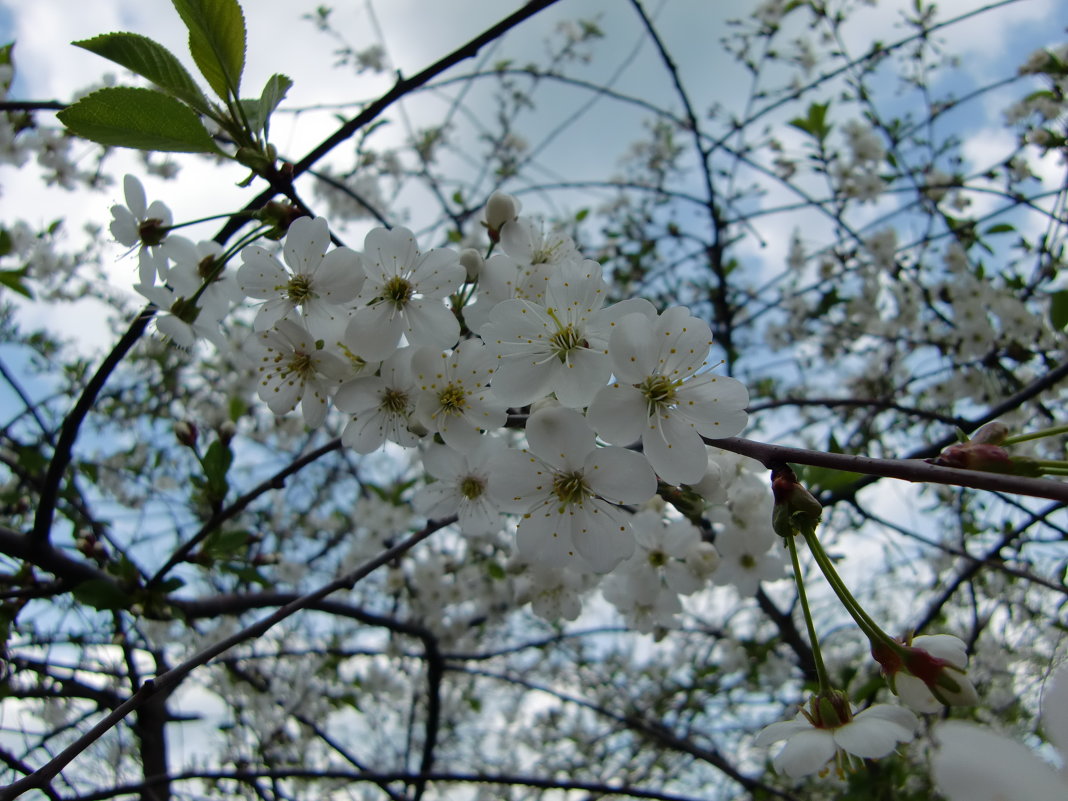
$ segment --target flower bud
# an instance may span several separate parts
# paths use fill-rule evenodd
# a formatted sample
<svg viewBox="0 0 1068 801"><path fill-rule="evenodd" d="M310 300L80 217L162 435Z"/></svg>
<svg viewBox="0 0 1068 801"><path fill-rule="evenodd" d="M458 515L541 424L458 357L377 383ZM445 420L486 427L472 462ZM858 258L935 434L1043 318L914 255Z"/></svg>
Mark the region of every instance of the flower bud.
<svg viewBox="0 0 1068 801"><path fill-rule="evenodd" d="M224 444L229 444L236 434L236 426L234 422L230 420L226 420L217 427L217 432L220 439Z"/></svg>
<svg viewBox="0 0 1068 801"><path fill-rule="evenodd" d="M500 240L500 231L505 224L516 219L518 214L518 202L513 196L499 192L494 192L487 202L485 210L485 224L488 230L490 240L495 243Z"/></svg>
<svg viewBox="0 0 1068 801"><path fill-rule="evenodd" d="M798 480L792 469L785 465L772 470L771 481L775 504L772 521L774 530L782 537L790 537L798 533L813 532L821 519L822 506Z"/></svg>
<svg viewBox="0 0 1068 801"><path fill-rule="evenodd" d="M196 445L198 433L197 428L193 423L183 420L179 420L174 425L174 434L178 442L182 445L193 449Z"/></svg>
<svg viewBox="0 0 1068 801"><path fill-rule="evenodd" d="M965 644L957 637L943 634L917 637L901 649L896 649L887 644L872 645L872 655L880 664L891 689L907 705L919 712L936 712L943 706L978 704L978 695L973 684L966 674L967 656Z"/></svg>
<svg viewBox="0 0 1068 801"><path fill-rule="evenodd" d="M484 266L485 262L481 254L476 250L472 248L466 248L461 251L459 259L460 263L466 270L468 281L473 282L478 279Z"/></svg>

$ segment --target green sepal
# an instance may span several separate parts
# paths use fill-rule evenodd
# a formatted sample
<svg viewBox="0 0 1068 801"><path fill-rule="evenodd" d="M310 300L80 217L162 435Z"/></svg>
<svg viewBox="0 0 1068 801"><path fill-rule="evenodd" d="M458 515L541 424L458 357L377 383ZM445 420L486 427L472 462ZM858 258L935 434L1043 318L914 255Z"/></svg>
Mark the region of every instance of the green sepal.
<svg viewBox="0 0 1068 801"><path fill-rule="evenodd" d="M151 89L127 87L109 87L94 92L82 98L57 115L61 122L74 134L99 144L153 151L221 153L195 111L170 95Z"/></svg>
<svg viewBox="0 0 1068 801"><path fill-rule="evenodd" d="M91 39L72 42L73 45L87 50L118 64L149 80L164 92L181 100L201 113L208 113L211 104L185 68L172 53L163 46L149 38L135 33L118 32L96 36Z"/></svg>

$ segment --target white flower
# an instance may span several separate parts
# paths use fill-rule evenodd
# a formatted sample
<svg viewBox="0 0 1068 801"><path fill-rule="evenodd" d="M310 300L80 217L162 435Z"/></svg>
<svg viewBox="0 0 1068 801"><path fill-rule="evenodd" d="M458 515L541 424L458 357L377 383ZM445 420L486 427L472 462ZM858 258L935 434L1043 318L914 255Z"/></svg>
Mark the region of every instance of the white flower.
<svg viewBox="0 0 1068 801"><path fill-rule="evenodd" d="M416 412L420 422L432 431L438 432L447 445L457 450L466 451L476 446L480 438L479 430L493 430L503 425L507 418L504 408L494 397L488 386L496 361L480 340L466 340L450 353L427 349L417 351L412 360L412 369L421 393L417 402Z"/></svg>
<svg viewBox="0 0 1068 801"><path fill-rule="evenodd" d="M306 424L314 429L325 420L328 397L350 372L347 364L338 357L317 347L315 341L307 329L293 320L282 319L273 328L255 336L249 346L261 378L257 393L275 415L285 415L300 403Z"/></svg>
<svg viewBox="0 0 1068 801"><path fill-rule="evenodd" d="M549 281L545 294L544 305L520 299L506 300L494 306L480 334L500 360L492 383L495 393L506 404L522 406L540 399L554 391L561 404L573 408L582 408L589 404L597 390L606 384L611 372L607 346L610 333L617 320L628 313L653 310L651 304L643 299L633 299L602 309L606 293L600 265L590 259L579 263L565 263Z"/></svg>
<svg viewBox="0 0 1068 801"><path fill-rule="evenodd" d="M702 435L721 439L739 433L747 421L748 392L738 380L698 370L703 367L713 340L707 323L691 315L685 307L671 307L657 318L635 313L622 318L611 334L609 352L616 381L598 392L587 414L600 437L613 444L628 445L641 438L643 450L657 474L667 483L696 483L702 479L708 462Z"/></svg>
<svg viewBox="0 0 1068 801"><path fill-rule="evenodd" d="M685 519L663 520L658 512L646 509L632 516L631 523L637 546L634 554L620 566L621 571L634 577L634 594L644 601L652 603L665 587L672 594L691 594L701 588L702 584L684 562L690 553L701 541L698 529Z"/></svg>
<svg viewBox="0 0 1068 801"><path fill-rule="evenodd" d="M287 272L275 257L262 247L251 245L242 250L243 264L237 272L237 281L243 292L250 297L263 299L254 321L255 331L265 330L299 307L310 331L318 338L325 338L331 342L337 340L339 323L347 321L347 312L344 306L356 298L364 282L364 276L357 253L347 248L337 248L327 254L330 238L327 222L322 218L302 217L293 222L286 236L283 251L285 261L292 272Z"/></svg>
<svg viewBox="0 0 1068 801"><path fill-rule="evenodd" d="M490 488L502 510L523 514L516 533L519 553L526 560L548 566L573 566L577 569L606 573L634 551L634 539L628 521L630 514L616 504L640 504L650 499L656 491L656 479L646 460L640 454L617 447L597 447L594 434L578 412L562 407L548 407L531 414L525 429L529 448L521 452L509 450L498 461L497 482Z"/></svg>
<svg viewBox="0 0 1068 801"><path fill-rule="evenodd" d="M484 437L476 448L467 453L460 453L446 446L431 444L423 454L423 464L428 474L436 480L420 489L412 499L415 510L431 519L443 519L452 515L457 515L461 530L472 537L492 534L502 529L501 513L492 502L488 489L493 478L492 460L504 447L503 442L491 437Z"/></svg>
<svg viewBox="0 0 1068 801"><path fill-rule="evenodd" d="M404 227L391 230L376 228L365 237L363 260L367 277L362 296L368 299L368 305L355 313L346 330L345 343L351 351L369 360L382 360L396 350L403 335L411 346L444 349L454 345L460 334L459 322L442 301L463 284L465 273L457 253L448 249L433 249L420 254L413 233Z"/></svg>
<svg viewBox="0 0 1068 801"><path fill-rule="evenodd" d="M142 285L152 285L157 274L163 280L166 276L166 259L159 249L172 223L172 216L168 207L160 201L154 201L149 205L142 185L136 177L128 174L124 178L124 191L126 206L114 205L111 209L113 219L110 225L110 231L117 241L128 247L141 246L138 254L139 262L139 280Z"/></svg>
<svg viewBox="0 0 1068 801"><path fill-rule="evenodd" d="M1068 797L1068 663L1062 665L1045 691L1042 703L1042 727L1060 755L1061 769L1057 770L1020 743L973 724L959 721L946 721L936 725L933 735L939 746L932 760L933 777L940 791L951 801L1061 801Z"/></svg>
<svg viewBox="0 0 1068 801"><path fill-rule="evenodd" d="M804 710L793 720L774 723L762 730L754 740L754 746L763 747L785 740L785 746L773 759L774 769L793 778L797 778L818 772L822 775L831 760L835 760L837 772L841 775L852 756L867 758L881 758L892 752L898 743L912 740L919 723L914 713L904 707L876 704L853 716L848 708L848 702L843 699L840 714L847 721L838 725L817 726L814 722L818 717ZM813 698L813 709L818 710L818 702Z"/></svg>
<svg viewBox="0 0 1068 801"><path fill-rule="evenodd" d="M190 298L199 291L197 304L212 320L223 320L233 304L244 299L232 272L218 271L217 257L222 253L222 246L211 240L195 243L184 237L173 235L168 237L161 247L170 262L167 272L167 283L180 295ZM205 288L204 283L210 279L210 283Z"/></svg>
<svg viewBox="0 0 1068 801"><path fill-rule="evenodd" d="M369 453L376 450L388 440L406 447L414 446L419 438L410 428L417 394L411 368L412 348L403 348L383 362L378 375L360 376L342 385L333 399L337 408L352 416L342 434L342 443L360 453Z"/></svg>

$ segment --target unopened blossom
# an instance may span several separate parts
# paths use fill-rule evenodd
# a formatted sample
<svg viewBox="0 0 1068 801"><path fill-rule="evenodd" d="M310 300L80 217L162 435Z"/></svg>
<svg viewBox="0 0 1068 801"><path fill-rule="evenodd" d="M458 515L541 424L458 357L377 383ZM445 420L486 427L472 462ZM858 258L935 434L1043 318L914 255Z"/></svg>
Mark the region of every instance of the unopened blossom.
<svg viewBox="0 0 1068 801"><path fill-rule="evenodd" d="M487 201L484 212L485 218L484 225L487 230L490 240L495 243L500 241L501 230L506 224L515 220L519 211L519 201L512 195L500 192L494 192Z"/></svg>
<svg viewBox="0 0 1068 801"><path fill-rule="evenodd" d="M763 729L754 740L754 746L765 747L785 740L785 745L773 759L774 769L795 779L815 773L824 775L833 761L837 773L842 776L854 757L869 759L885 757L900 743L911 741L920 724L914 713L902 707L876 704L854 715L848 701L839 693L832 693L830 699L813 699L809 709L803 709L794 720L774 723Z"/></svg>
<svg viewBox="0 0 1068 801"><path fill-rule="evenodd" d="M348 365L337 356L323 349L304 326L292 320L282 319L272 328L254 336L249 346L260 377L258 391L260 397L276 415L284 415L300 404L306 424L314 429L325 420L330 395L350 373Z"/></svg>
<svg viewBox="0 0 1068 801"><path fill-rule="evenodd" d="M747 420L748 393L741 382L703 369L713 340L707 323L691 315L686 307L672 307L656 317L638 313L621 318L610 335L609 350L615 381L597 392L587 415L600 436L609 443L626 446L641 439L643 451L662 480L671 484L700 482L706 470L707 458L702 436L724 438L740 433Z"/></svg>
<svg viewBox="0 0 1068 801"><path fill-rule="evenodd" d="M480 333L499 361L493 380L494 392L503 403L520 407L553 393L563 405L578 409L588 405L598 390L607 383L611 370L608 354L608 340L615 323L629 312L651 313L652 305L644 299L635 298L604 308L606 289L600 265L590 259L579 263L564 263L548 283L543 304L517 299L503 301L495 306Z"/></svg>
<svg viewBox="0 0 1068 801"><path fill-rule="evenodd" d="M143 186L135 176L127 174L124 178L124 194L127 206L115 205L110 208L113 218L109 229L117 241L129 248L140 246L138 254L139 264L139 280L142 285L151 285L157 276L165 280L167 262L159 247L163 242L172 223L171 211L165 204L158 200L148 204Z"/></svg>
<svg viewBox="0 0 1068 801"><path fill-rule="evenodd" d="M370 361L382 360L398 349L402 335L412 347L448 348L456 344L460 331L458 320L444 302L446 297L457 290L464 281L465 272L455 251L448 249L432 249L424 253L419 251L413 233L405 228L386 229L377 228L368 233L364 243L363 262L367 277L361 296L367 304L356 311L346 330L344 344L354 353Z"/></svg>
<svg viewBox="0 0 1068 801"><path fill-rule="evenodd" d="M381 447L387 440L406 447L414 446L420 438L412 429L416 400L418 394L411 368L412 348L402 348L382 362L378 375L369 374L359 376L341 385L334 398L335 407L351 416L342 434L342 444L361 453L369 453Z"/></svg>
<svg viewBox="0 0 1068 801"><path fill-rule="evenodd" d="M951 801L1060 801L1068 797L1068 663L1057 671L1042 698L1042 728L1057 751L1061 764L1059 771L1018 741L971 723L953 720L942 722L935 726L932 735L938 746L932 760L933 776L939 791Z"/></svg>
<svg viewBox="0 0 1068 801"><path fill-rule="evenodd" d="M879 662L892 690L912 709L925 713L937 712L945 705L969 706L978 703L979 697L973 684L966 674L968 658L966 644L957 637L946 634L918 636L906 642L903 652L881 645L873 647L873 657Z"/></svg>
<svg viewBox="0 0 1068 801"><path fill-rule="evenodd" d="M506 420L505 407L496 399L488 385L497 361L481 341L473 339L464 341L451 353L430 349L419 349L413 357L412 368L420 393L416 409L420 422L429 430L439 433L446 444L457 450L469 450L479 444L480 430L489 431L502 427Z"/></svg>
<svg viewBox="0 0 1068 801"><path fill-rule="evenodd" d="M493 460L505 447L501 441L491 437L483 437L475 448L463 454L444 445L431 444L422 454L423 465L429 475L435 480L420 489L413 498L413 509L431 519L443 519L456 514L462 532L471 536L485 536L502 530L501 514L491 499L489 487L493 477Z"/></svg>
<svg viewBox="0 0 1068 801"><path fill-rule="evenodd" d="M285 238L283 254L288 270L267 250L256 245L248 245L242 252L243 264L237 272L237 281L243 292L250 297L263 300L254 319L254 329L261 332L299 308L309 330L318 338L336 341L348 318L347 305L355 300L364 282L364 276L358 253L343 247L326 252L331 240L326 219L302 217L292 223Z"/></svg>
<svg viewBox="0 0 1068 801"><path fill-rule="evenodd" d="M564 407L547 407L530 414L526 428L528 448L522 451L509 450L498 460L496 484L491 488L502 510L522 514L516 535L519 554L528 561L548 566L607 572L633 553L635 545L627 511L618 504L640 504L650 499L656 491L655 475L642 455L619 447L597 447L593 432L579 413Z"/></svg>

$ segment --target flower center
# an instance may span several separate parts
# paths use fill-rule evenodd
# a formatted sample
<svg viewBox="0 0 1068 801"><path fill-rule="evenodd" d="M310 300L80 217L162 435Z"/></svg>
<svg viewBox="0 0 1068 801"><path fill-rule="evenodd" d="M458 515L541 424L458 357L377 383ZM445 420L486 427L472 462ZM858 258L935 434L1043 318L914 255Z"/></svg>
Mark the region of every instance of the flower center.
<svg viewBox="0 0 1068 801"><path fill-rule="evenodd" d="M561 362L566 363L571 353L583 347L588 347L588 343L572 323L567 324L559 327L549 340L551 351Z"/></svg>
<svg viewBox="0 0 1068 801"><path fill-rule="evenodd" d="M301 352L294 352L287 363L285 370L285 374L293 374L304 380L314 375L314 363L312 357L308 354Z"/></svg>
<svg viewBox="0 0 1068 801"><path fill-rule="evenodd" d="M473 476L467 476L461 481L459 489L464 498L471 500L477 499L483 494L485 487L485 482L480 478Z"/></svg>
<svg viewBox="0 0 1068 801"><path fill-rule="evenodd" d="M672 406L676 401L676 384L666 376L660 375L651 375L637 386L647 401L649 415L655 414L659 409Z"/></svg>
<svg viewBox="0 0 1068 801"><path fill-rule="evenodd" d="M438 402L442 411L447 415L461 414L466 406L466 393L463 387L454 383L450 383L438 394Z"/></svg>
<svg viewBox="0 0 1068 801"><path fill-rule="evenodd" d="M655 568L659 568L665 566L668 561L668 556L662 551L656 550L648 552L648 561L651 566Z"/></svg>
<svg viewBox="0 0 1068 801"><path fill-rule="evenodd" d="M389 279L383 287L382 296L384 300L390 303L398 309L404 308L412 298L414 294L414 286L407 280L398 276L394 276Z"/></svg>
<svg viewBox="0 0 1068 801"><path fill-rule="evenodd" d="M404 391L392 388L384 390L381 399L380 408L392 414L403 414L406 410L408 406L408 395Z"/></svg>
<svg viewBox="0 0 1068 801"><path fill-rule="evenodd" d="M756 567L757 561L753 555L749 554L743 554L739 560L741 566L750 570Z"/></svg>
<svg viewBox="0 0 1068 801"><path fill-rule="evenodd" d="M585 497L592 495L581 472L573 472L557 474L553 481L553 492L562 504L568 505L581 503Z"/></svg>
<svg viewBox="0 0 1068 801"><path fill-rule="evenodd" d="M286 288L286 293L289 300L295 304L301 304L314 297L310 277L302 275L295 275L290 280Z"/></svg>

